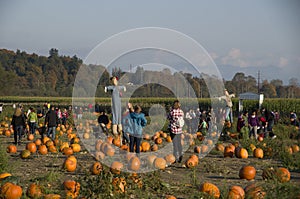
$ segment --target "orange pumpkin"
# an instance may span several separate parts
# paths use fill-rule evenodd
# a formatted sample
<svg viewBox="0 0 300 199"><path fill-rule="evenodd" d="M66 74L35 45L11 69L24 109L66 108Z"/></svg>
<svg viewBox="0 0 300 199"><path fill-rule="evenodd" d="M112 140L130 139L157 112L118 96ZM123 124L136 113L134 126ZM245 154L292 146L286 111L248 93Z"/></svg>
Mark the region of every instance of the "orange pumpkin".
<svg viewBox="0 0 300 199"><path fill-rule="evenodd" d="M199 146L195 146L194 148L194 152L200 154L201 152L201 147Z"/></svg>
<svg viewBox="0 0 300 199"><path fill-rule="evenodd" d="M121 141L120 137L116 137L112 140L114 141L112 142L115 146L120 147L121 145Z"/></svg>
<svg viewBox="0 0 300 199"><path fill-rule="evenodd" d="M0 189L1 190L0 192L0 196L1 196L6 199L17 199L21 198L22 194L22 190L23 191L21 187L15 184L10 182L7 182L3 184Z"/></svg>
<svg viewBox="0 0 300 199"><path fill-rule="evenodd" d="M26 148L28 150L32 153L35 153L37 150L36 144L33 142L29 142L31 143L27 143Z"/></svg>
<svg viewBox="0 0 300 199"><path fill-rule="evenodd" d="M57 148L53 145L52 145L48 147L49 151L52 153L57 153Z"/></svg>
<svg viewBox="0 0 300 199"><path fill-rule="evenodd" d="M144 152L149 151L151 147L150 143L146 141L144 141L141 143L142 151Z"/></svg>
<svg viewBox="0 0 300 199"><path fill-rule="evenodd" d="M247 185L244 189L245 193L245 198L251 198L260 199L264 199L266 194L267 193L263 191L262 187L258 186L254 183L252 184Z"/></svg>
<svg viewBox="0 0 300 199"><path fill-rule="evenodd" d="M223 144L219 143L216 145L216 150L219 151L224 152L225 147L224 146Z"/></svg>
<svg viewBox="0 0 300 199"><path fill-rule="evenodd" d="M153 165L154 160L158 157L157 156L153 154L152 155L148 155L147 158L147 165L150 167L154 166Z"/></svg>
<svg viewBox="0 0 300 199"><path fill-rule="evenodd" d="M202 145L201 148L201 153L204 154L208 153L208 151L209 147L206 145Z"/></svg>
<svg viewBox="0 0 300 199"><path fill-rule="evenodd" d="M172 142L172 140L171 136L168 135L166 138L166 142L168 142L168 143Z"/></svg>
<svg viewBox="0 0 300 199"><path fill-rule="evenodd" d="M64 168L69 172L74 172L76 170L77 164L76 162L69 158L67 158L64 163Z"/></svg>
<svg viewBox="0 0 300 199"><path fill-rule="evenodd" d="M41 187L38 185L34 183L33 183L31 184L30 184L27 190L27 196L30 198L41 198L43 194L42 191Z"/></svg>
<svg viewBox="0 0 300 199"><path fill-rule="evenodd" d="M121 177L117 177L112 179L112 183L114 190L118 193L124 193L126 190L126 186L127 184L125 178Z"/></svg>
<svg viewBox="0 0 300 199"><path fill-rule="evenodd" d="M27 140L31 141L34 140L34 135L32 134L28 134L27 139Z"/></svg>
<svg viewBox="0 0 300 199"><path fill-rule="evenodd" d="M73 180L65 180L63 184L66 194L67 198L77 198L79 194L80 187L80 183L77 182Z"/></svg>
<svg viewBox="0 0 300 199"><path fill-rule="evenodd" d="M100 151L96 151L95 154L95 156L94 156L97 161L99 161L104 159L105 155L104 153Z"/></svg>
<svg viewBox="0 0 300 199"><path fill-rule="evenodd" d="M46 145L40 145L38 149L39 153L42 155L46 155L48 153L48 149L47 149Z"/></svg>
<svg viewBox="0 0 300 199"><path fill-rule="evenodd" d="M63 150L63 154L68 156L73 154L73 149L70 147L65 147Z"/></svg>
<svg viewBox="0 0 300 199"><path fill-rule="evenodd" d="M76 153L81 151L81 146L79 144L75 143L70 145L72 146L71 147L74 153L75 152Z"/></svg>
<svg viewBox="0 0 300 199"><path fill-rule="evenodd" d="M250 180L254 179L256 174L256 169L252 166L246 165L248 166L244 166L240 169L239 174L239 176L241 179L245 179Z"/></svg>
<svg viewBox="0 0 300 199"><path fill-rule="evenodd" d="M260 148L255 148L253 152L253 156L256 158L258 158L262 159L264 155L264 153L262 149Z"/></svg>
<svg viewBox="0 0 300 199"><path fill-rule="evenodd" d="M290 181L290 173L288 169L281 167L276 170L276 175L279 181L282 182L286 182Z"/></svg>
<svg viewBox="0 0 300 199"><path fill-rule="evenodd" d="M43 199L61 199L61 196L58 194L48 194L44 195Z"/></svg>
<svg viewBox="0 0 300 199"><path fill-rule="evenodd" d="M157 157L154 161L153 163L155 168L162 170L164 170L166 167L167 162L166 161L164 158Z"/></svg>
<svg viewBox="0 0 300 199"><path fill-rule="evenodd" d="M230 145L225 147L224 150L224 157L228 157L232 158L234 154L235 150L234 144L233 146L232 144Z"/></svg>
<svg viewBox="0 0 300 199"><path fill-rule="evenodd" d="M97 175L101 173L103 171L103 167L101 163L99 162L95 162L91 167L91 169L90 170L93 175Z"/></svg>
<svg viewBox="0 0 300 199"><path fill-rule="evenodd" d="M40 146L42 143L41 138L40 140L39 138L35 140L35 142L36 146Z"/></svg>
<svg viewBox="0 0 300 199"><path fill-rule="evenodd" d="M158 145L157 144L153 144L151 147L151 151L157 151L158 149Z"/></svg>
<svg viewBox="0 0 300 199"><path fill-rule="evenodd" d="M6 137L10 137L11 135L11 131L9 130L5 130L4 136L5 134Z"/></svg>
<svg viewBox="0 0 300 199"><path fill-rule="evenodd" d="M109 156L114 156L115 152L115 150L111 145L107 145L104 150L104 153Z"/></svg>
<svg viewBox="0 0 300 199"><path fill-rule="evenodd" d="M235 150L235 153L236 157L244 159L247 159L248 157L248 152L245 148L239 147L238 146Z"/></svg>
<svg viewBox="0 0 300 199"><path fill-rule="evenodd" d="M165 161L166 159L167 164L173 164L176 160L175 156L172 154L167 154L165 157Z"/></svg>
<svg viewBox="0 0 300 199"><path fill-rule="evenodd" d="M7 153L16 153L17 151L17 147L14 145L10 145L8 146L7 147Z"/></svg>
<svg viewBox="0 0 300 199"><path fill-rule="evenodd" d="M161 137L159 137L155 139L155 143L158 144L162 144L163 141Z"/></svg>
<svg viewBox="0 0 300 199"><path fill-rule="evenodd" d="M208 194L214 197L215 198L219 198L220 196L220 192L217 186L211 183L205 182L202 184L201 184L199 189L200 191Z"/></svg>
<svg viewBox="0 0 300 199"><path fill-rule="evenodd" d="M239 186L231 186L229 190L228 197L228 199L244 199L245 197L245 192L243 188Z"/></svg>
<svg viewBox="0 0 300 199"><path fill-rule="evenodd" d="M137 157L132 157L129 162L129 169L134 171L138 171L140 168L141 162L139 158Z"/></svg>
<svg viewBox="0 0 300 199"><path fill-rule="evenodd" d="M298 145L294 144L293 146L292 144L292 149L293 153L299 152L299 150L300 150Z"/></svg>
<svg viewBox="0 0 300 199"><path fill-rule="evenodd" d="M115 174L120 174L122 169L123 169L123 164L121 162L115 161L111 164L110 171Z"/></svg>

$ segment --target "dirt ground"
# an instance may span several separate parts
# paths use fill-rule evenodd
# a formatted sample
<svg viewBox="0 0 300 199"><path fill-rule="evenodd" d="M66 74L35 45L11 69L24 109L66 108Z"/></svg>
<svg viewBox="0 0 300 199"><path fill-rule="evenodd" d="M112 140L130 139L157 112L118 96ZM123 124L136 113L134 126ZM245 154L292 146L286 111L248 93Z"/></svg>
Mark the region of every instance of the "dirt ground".
<svg viewBox="0 0 300 199"><path fill-rule="evenodd" d="M219 187L228 187L232 185L239 185L244 187L250 183L263 181L262 176L262 169L268 166L281 166L281 162L271 159L258 159L254 158L250 154L248 159L228 158L223 158L222 152L212 151L209 155L199 160L199 165L193 169L184 168L184 163L177 163L173 164L160 173L162 181L174 191L178 190L178 194L184 185L187 188L192 187L196 184L206 181L216 184ZM84 175L88 168L95 160L90 154L84 151L76 154L78 161L79 167L75 173L64 172L61 168L65 157L62 153L44 155L34 154L28 159L20 159L20 153L29 141L25 140L18 147L18 152L15 154L9 154L9 163L11 166L11 171L17 182L26 190L30 183L35 182L43 181L50 191L51 190L60 189L63 180L73 178L77 175ZM245 165L251 165L255 167L257 171L255 180L249 181L240 179L238 175L240 168ZM13 143L13 137L8 138L4 136L0 136L0 147L4 148ZM291 182L300 185L300 173L291 171ZM191 151L186 151L183 162L194 152Z"/></svg>

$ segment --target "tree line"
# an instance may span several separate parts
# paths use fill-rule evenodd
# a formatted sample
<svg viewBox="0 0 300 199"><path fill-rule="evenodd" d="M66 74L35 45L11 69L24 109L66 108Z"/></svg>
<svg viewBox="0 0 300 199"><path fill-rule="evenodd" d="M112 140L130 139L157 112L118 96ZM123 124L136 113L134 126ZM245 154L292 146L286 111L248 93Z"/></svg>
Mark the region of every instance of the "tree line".
<svg viewBox="0 0 300 199"><path fill-rule="evenodd" d="M71 57L69 56L60 55L57 49L53 48L49 50L49 57L35 54L29 54L24 51L17 50L16 52L5 49L0 49L0 96L54 96L71 97L72 95L74 82L78 71L83 61L75 55ZM133 72L124 72L119 68L113 68L110 74L105 67L101 66L102 74L97 87L96 93L96 97L108 97L111 95L104 92L104 86L108 86L110 76L115 75L120 78L121 83L127 84L128 90L132 89L134 94L130 97L164 97L189 96L192 91L197 98L206 98L210 97L206 84L207 82L207 76L205 82L203 77L196 77L189 73L180 72L172 73L168 68L161 71L153 71L145 70L140 66ZM291 78L288 85L284 85L282 80L276 79L269 81L264 79L259 85L255 77L239 72L234 75L233 80L223 80L224 85L229 91L238 95L245 92L263 93L266 98L300 98L300 87L297 78ZM215 82L214 77L209 77L209 82ZM186 87L183 81L187 82L190 87Z"/></svg>

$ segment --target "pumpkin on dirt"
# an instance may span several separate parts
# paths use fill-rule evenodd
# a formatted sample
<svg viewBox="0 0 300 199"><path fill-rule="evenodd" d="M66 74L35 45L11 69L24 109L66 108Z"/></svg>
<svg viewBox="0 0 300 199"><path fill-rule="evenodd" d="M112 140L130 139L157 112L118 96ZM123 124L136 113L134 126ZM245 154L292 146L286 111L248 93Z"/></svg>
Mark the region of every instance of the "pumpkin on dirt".
<svg viewBox="0 0 300 199"><path fill-rule="evenodd" d="M141 163L140 159L137 157L132 157L129 162L129 169L134 171L138 171L140 169Z"/></svg>
<svg viewBox="0 0 300 199"><path fill-rule="evenodd" d="M91 167L90 172L91 170L91 173L95 175L99 175L103 170L103 167L101 163L99 162L95 162Z"/></svg>
<svg viewBox="0 0 300 199"><path fill-rule="evenodd" d="M157 157L154 161L153 163L155 168L162 170L164 170L166 167L167 162L166 161L164 158Z"/></svg>
<svg viewBox="0 0 300 199"><path fill-rule="evenodd" d="M173 164L176 160L175 156L172 154L167 154L165 157L165 161L166 159L167 164Z"/></svg>
<svg viewBox="0 0 300 199"><path fill-rule="evenodd" d="M219 198L220 196L220 192L217 186L211 183L205 182L202 184L201 184L199 189L200 191L208 194L214 197L215 198Z"/></svg>
<svg viewBox="0 0 300 199"><path fill-rule="evenodd" d="M154 160L158 157L156 155L152 154L153 155L148 155L147 158L147 162L146 160L148 167L153 167L154 165L153 166Z"/></svg>
<svg viewBox="0 0 300 199"><path fill-rule="evenodd" d="M256 173L256 169L252 166L246 165L248 166L244 166L240 169L239 173L239 177L242 179L253 180L255 177Z"/></svg>
<svg viewBox="0 0 300 199"><path fill-rule="evenodd" d="M141 144L142 150L144 152L146 152L150 150L151 146L149 142L145 141L144 140Z"/></svg>
<svg viewBox="0 0 300 199"><path fill-rule="evenodd" d="M42 155L46 155L48 152L47 146L45 145L40 145L38 148L39 153Z"/></svg>
<svg viewBox="0 0 300 199"><path fill-rule="evenodd" d="M263 168L262 178L266 180L278 180L280 182L288 182L290 179L290 171L289 173L288 169L281 167L277 168L269 167L264 169Z"/></svg>
<svg viewBox="0 0 300 199"><path fill-rule="evenodd" d="M191 155L187 161L185 163L186 167L191 168L192 168L198 165L199 161L199 160L198 156L194 155Z"/></svg>
<svg viewBox="0 0 300 199"><path fill-rule="evenodd" d="M120 174L122 169L123 169L123 164L121 162L115 161L111 164L110 171L115 174Z"/></svg>
<svg viewBox="0 0 300 199"><path fill-rule="evenodd" d="M21 187L15 184L10 182L7 182L3 184L0 189L1 190L0 193L1 198L3 197L5 199L17 199L21 198L22 194L23 191Z"/></svg>
<svg viewBox="0 0 300 199"><path fill-rule="evenodd" d="M16 153L17 152L17 148L16 145L11 145L7 146L7 151L6 149L7 153Z"/></svg>
<svg viewBox="0 0 300 199"><path fill-rule="evenodd" d="M43 194L42 191L41 187L38 185L34 183L30 184L27 190L27 193L26 193L29 198L41 198Z"/></svg>
<svg viewBox="0 0 300 199"><path fill-rule="evenodd" d="M248 151L244 148L240 147L236 147L235 150L235 154L237 158L247 159L248 157Z"/></svg>
<svg viewBox="0 0 300 199"><path fill-rule="evenodd" d="M58 194L48 194L44 195L43 199L61 199L61 196Z"/></svg>
<svg viewBox="0 0 300 199"><path fill-rule="evenodd" d="M26 159L30 157L31 153L29 150L26 149L21 152L21 157L22 159Z"/></svg>
<svg viewBox="0 0 300 199"><path fill-rule="evenodd" d="M80 183L77 182L73 180L65 180L63 184L66 194L67 198L77 198L79 195L80 187Z"/></svg>
<svg viewBox="0 0 300 199"><path fill-rule="evenodd" d="M72 147L73 152L77 153L81 151L81 147L80 144L74 143L75 144L71 144L71 149Z"/></svg>
<svg viewBox="0 0 300 199"><path fill-rule="evenodd" d="M244 199L245 197L245 192L243 188L239 186L231 186L228 193L228 199Z"/></svg>
<svg viewBox="0 0 300 199"><path fill-rule="evenodd" d="M126 190L126 186L127 184L125 178L121 177L115 177L117 178L113 178L112 182L114 190L118 193L124 193Z"/></svg>
<svg viewBox="0 0 300 199"><path fill-rule="evenodd" d="M27 139L27 140L31 141L34 140L34 135L32 134L28 134Z"/></svg>
<svg viewBox="0 0 300 199"><path fill-rule="evenodd" d="M235 146L232 144L229 145L224 148L224 157L228 157L232 158L234 156L235 150Z"/></svg>
<svg viewBox="0 0 300 199"><path fill-rule="evenodd" d="M75 157L73 156L69 156L71 157L66 158L64 162L63 167L69 172L74 172L76 170L77 166L77 161Z"/></svg>
<svg viewBox="0 0 300 199"><path fill-rule="evenodd" d="M255 148L253 152L253 156L256 158L262 159L264 155L263 149L259 148Z"/></svg>
<svg viewBox="0 0 300 199"><path fill-rule="evenodd" d="M33 142L28 143L26 145L26 149L30 151L31 153L35 153L37 150L36 144Z"/></svg>
<svg viewBox="0 0 300 199"><path fill-rule="evenodd" d="M2 173L0 175L0 181L6 178L6 177L13 176L9 173L6 172Z"/></svg>
<svg viewBox="0 0 300 199"><path fill-rule="evenodd" d="M260 199L264 199L266 194L266 193L262 188L262 187L257 185L254 183L248 185L244 188L245 194L245 198L251 198Z"/></svg>

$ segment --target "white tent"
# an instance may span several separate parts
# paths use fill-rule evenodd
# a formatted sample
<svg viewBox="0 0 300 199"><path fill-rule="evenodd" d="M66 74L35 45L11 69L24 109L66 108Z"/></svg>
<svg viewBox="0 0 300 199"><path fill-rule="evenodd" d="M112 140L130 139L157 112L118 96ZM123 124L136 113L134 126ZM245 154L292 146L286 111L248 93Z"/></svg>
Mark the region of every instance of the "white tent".
<svg viewBox="0 0 300 199"><path fill-rule="evenodd" d="M259 102L259 107L260 109L262 102L263 104L264 95L262 94L259 95L255 93L249 92L245 92L247 93L243 93L239 95L239 111L240 113L243 109L243 100L258 100Z"/></svg>

